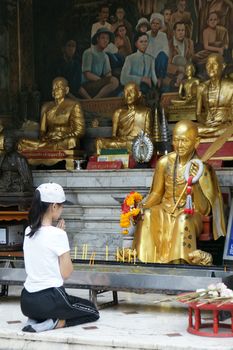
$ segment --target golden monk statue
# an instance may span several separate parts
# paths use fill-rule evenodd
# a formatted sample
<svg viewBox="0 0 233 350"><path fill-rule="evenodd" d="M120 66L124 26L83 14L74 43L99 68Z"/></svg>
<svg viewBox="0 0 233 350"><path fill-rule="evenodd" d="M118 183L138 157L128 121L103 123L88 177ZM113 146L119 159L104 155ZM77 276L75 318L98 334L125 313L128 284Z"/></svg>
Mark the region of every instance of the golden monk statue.
<svg viewBox="0 0 233 350"><path fill-rule="evenodd" d="M189 260L189 254L196 250L196 240L202 231L202 216L213 215L213 234L215 239L225 235L225 226L223 212L222 199L217 180L212 168L208 164L203 164L204 169L198 181L192 185L192 192L194 212L193 215L184 212L186 205L186 193L180 198L179 198L186 184L184 173L187 165L190 160L199 158L196 152L199 141L197 125L189 120L182 120L176 124L173 133L173 143L174 151L160 158L156 167L150 193L142 206L144 214L138 222L135 235L133 246L136 249L138 258L142 261L164 263L174 262L175 263L185 262L192 263ZM191 164L189 175L195 176L199 168L197 161Z"/></svg>
<svg viewBox="0 0 233 350"><path fill-rule="evenodd" d="M197 90L197 106L196 111L197 121L200 123L198 127L199 136L204 138L209 137L214 137L222 134L233 122L233 83L231 79L227 78L222 78L222 72L224 68L223 59L221 55L217 54L210 54L207 60L206 67L207 73L210 79L200 84Z"/></svg>
<svg viewBox="0 0 233 350"><path fill-rule="evenodd" d="M21 150L36 150L40 149L53 150L64 150L73 149L79 146L79 139L84 135L85 127L83 113L79 103L66 97L69 91L67 80L61 77L53 79L52 88L52 94L54 98L54 101L45 103L42 107L40 127L40 136L39 140L25 139L20 140L18 147Z"/></svg>
<svg viewBox="0 0 233 350"><path fill-rule="evenodd" d="M197 88L200 82L198 78L194 77L195 72L195 68L193 64L192 63L188 63L185 67L185 73L187 78L183 83L182 81L179 87L179 100L171 100L171 103L177 106L181 106L191 104L195 101L196 96Z"/></svg>
<svg viewBox="0 0 233 350"><path fill-rule="evenodd" d="M119 149L126 148L131 154L132 143L136 136L137 137L141 130L142 130L150 136L152 135L152 123L151 110L148 108L139 104L141 97L141 93L138 86L133 82L126 84L124 91L124 98L127 106L123 108L117 109L114 113L112 121L113 124L112 129L112 138L100 138L96 140L96 144L97 154L100 154L101 149Z"/></svg>

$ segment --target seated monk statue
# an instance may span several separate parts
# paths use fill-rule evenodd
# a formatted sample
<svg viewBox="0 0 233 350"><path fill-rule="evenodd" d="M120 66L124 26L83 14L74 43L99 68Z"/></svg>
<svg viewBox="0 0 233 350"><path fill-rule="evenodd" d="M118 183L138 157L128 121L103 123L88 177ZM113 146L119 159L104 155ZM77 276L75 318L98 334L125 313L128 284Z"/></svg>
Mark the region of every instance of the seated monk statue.
<svg viewBox="0 0 233 350"><path fill-rule="evenodd" d="M185 72L187 79L183 82L180 83L179 90L179 100L171 100L171 103L177 106L180 106L189 104L194 102L196 96L197 88L198 84L199 86L199 79L195 77L194 76L195 72L195 68L193 64L189 63L185 65Z"/></svg>
<svg viewBox="0 0 233 350"><path fill-rule="evenodd" d="M128 150L130 154L131 152L133 140L136 138L142 129L148 136L152 136L152 123L151 110L144 106L139 104L141 97L141 93L136 83L132 82L125 85L124 92L124 98L127 106L116 110L113 115L112 122L112 138L97 138L96 143L97 154L100 154L101 149L120 149L124 148Z"/></svg>
<svg viewBox="0 0 233 350"><path fill-rule="evenodd" d="M33 185L32 174L26 158L19 153L16 149L16 142L13 138L8 136L4 140L4 150L0 157L0 192L33 192Z"/></svg>
<svg viewBox="0 0 233 350"><path fill-rule="evenodd" d="M198 130L199 135L203 138L211 137L215 137L222 134L233 122L233 83L231 79L227 78L222 78L222 72L224 67L222 55L217 54L210 54L207 60L206 67L207 73L210 79L200 84L197 89L197 99L196 116L199 123Z"/></svg>
<svg viewBox="0 0 233 350"><path fill-rule="evenodd" d="M225 225L224 221L222 199L216 176L212 168L207 164L203 164L204 169L196 183L192 185L192 196L194 213L192 214L184 210L186 206L186 192L181 196L183 190L187 182L184 177L186 167L190 160L193 160L188 176L195 176L198 172L199 166L197 163L198 156L196 151L199 141L197 125L189 120L183 120L176 123L173 133L173 142L174 152L169 153L158 160L155 171L150 192L141 206L144 213L137 224L133 245L133 249L136 249L138 258L143 262L174 263L181 263L185 262L190 263L189 254L196 250L196 241L203 229L202 222L202 216L213 215L213 235L215 239L225 235Z"/></svg>
<svg viewBox="0 0 233 350"><path fill-rule="evenodd" d="M67 80L61 77L58 77L53 80L52 87L52 94L54 98L54 101L48 102L42 106L40 126L40 138L36 140L30 139L21 139L18 146L18 150L37 150L41 149L52 150L64 150L73 149L79 146L79 139L84 135L85 127L83 113L80 104L76 101L65 97L69 92Z"/></svg>

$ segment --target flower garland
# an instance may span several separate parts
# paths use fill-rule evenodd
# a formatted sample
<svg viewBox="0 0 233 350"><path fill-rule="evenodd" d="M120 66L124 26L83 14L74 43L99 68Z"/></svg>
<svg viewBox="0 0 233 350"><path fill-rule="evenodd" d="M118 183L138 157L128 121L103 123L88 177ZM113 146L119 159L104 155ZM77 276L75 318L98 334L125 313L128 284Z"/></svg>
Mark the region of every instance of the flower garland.
<svg viewBox="0 0 233 350"><path fill-rule="evenodd" d="M197 289L196 292L188 293L177 297L177 300L182 302L185 303L198 302L199 305L202 305L210 303L220 303L221 305L229 302L233 303L233 292L232 290L227 288L227 286L223 283L218 283L216 284L210 284L206 289L200 288L202 289Z"/></svg>
<svg viewBox="0 0 233 350"><path fill-rule="evenodd" d="M156 303L168 301L174 301L174 300L187 304L195 302L199 306L212 303L216 303L220 306L225 304L226 303L233 303L233 290L227 288L227 286L223 283L219 283L215 284L210 284L205 290L204 288L198 289L194 292L187 293L183 294L170 298L163 299L155 302Z"/></svg>
<svg viewBox="0 0 233 350"><path fill-rule="evenodd" d="M131 223L135 223L135 221L137 217L140 212L140 210L138 207L138 203L142 201L142 196L140 193L136 192L133 191L128 194L125 199L121 207L120 225L123 229L121 234L128 234L129 230L126 228L130 227Z"/></svg>

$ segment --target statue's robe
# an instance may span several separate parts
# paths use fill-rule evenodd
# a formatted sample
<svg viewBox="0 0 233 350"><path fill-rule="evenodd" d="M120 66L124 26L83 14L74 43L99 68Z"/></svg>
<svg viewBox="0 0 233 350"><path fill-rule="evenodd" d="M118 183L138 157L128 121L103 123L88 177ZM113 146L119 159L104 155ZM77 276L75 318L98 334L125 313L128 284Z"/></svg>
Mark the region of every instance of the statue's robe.
<svg viewBox="0 0 233 350"><path fill-rule="evenodd" d="M36 150L40 149L53 150L62 150L73 149L79 146L79 139L84 135L85 129L85 124L81 105L76 101L67 98L57 106L54 101L52 102L47 102L42 108L42 113L40 125L40 136L39 140L25 139L20 140L18 148L21 150Z"/></svg>
<svg viewBox="0 0 233 350"><path fill-rule="evenodd" d="M128 109L124 108L119 109L114 113L113 117L112 138L100 138L96 140L96 146L98 155L101 149L119 149L126 148L131 154L132 144L133 140L137 137L141 130L148 134L148 136L152 136L152 121L151 112L149 108L142 106L136 106Z"/></svg>
<svg viewBox="0 0 233 350"><path fill-rule="evenodd" d="M197 115L205 114L205 120L202 120L198 127L198 135L204 138L220 136L229 126L233 124L233 83L231 79L222 78L220 82L219 88L212 92L210 88L211 84L211 80L209 80L200 84L197 89Z"/></svg>

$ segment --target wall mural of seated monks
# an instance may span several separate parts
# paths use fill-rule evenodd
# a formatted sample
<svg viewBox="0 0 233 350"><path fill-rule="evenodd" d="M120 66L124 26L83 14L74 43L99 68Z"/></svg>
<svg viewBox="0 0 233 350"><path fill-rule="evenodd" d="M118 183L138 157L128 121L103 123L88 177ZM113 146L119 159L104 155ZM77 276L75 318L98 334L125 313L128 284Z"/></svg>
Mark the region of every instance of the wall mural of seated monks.
<svg viewBox="0 0 233 350"><path fill-rule="evenodd" d="M46 2L38 0L33 0L33 8L35 60L35 79L41 93L42 102L50 100L51 82L57 76L63 76L68 80L71 94L80 99L93 99L122 96L125 82L132 81L137 82L146 96L154 91L165 92L179 91L179 85L185 80L185 64L190 63L194 64L197 79L203 80L207 79L205 65L210 53L219 53L228 65L227 71L230 76L232 64L233 38L231 27L233 16L233 0L135 0L129 1L53 0ZM137 34L144 31L144 35ZM136 64L139 69L134 69Z"/></svg>

